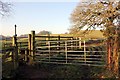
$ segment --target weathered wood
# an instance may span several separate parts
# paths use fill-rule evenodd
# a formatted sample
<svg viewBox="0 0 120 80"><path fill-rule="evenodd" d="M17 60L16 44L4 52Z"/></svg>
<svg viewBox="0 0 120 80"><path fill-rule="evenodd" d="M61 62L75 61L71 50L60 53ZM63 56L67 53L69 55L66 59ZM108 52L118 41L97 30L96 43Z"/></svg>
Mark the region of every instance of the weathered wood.
<svg viewBox="0 0 120 80"><path fill-rule="evenodd" d="M78 49L77 45L78 47L78 41L75 41L75 45L77 50ZM76 40L78 40L78 37L76 37Z"/></svg>
<svg viewBox="0 0 120 80"><path fill-rule="evenodd" d="M65 50L66 62L67 64L67 42L65 42Z"/></svg>
<svg viewBox="0 0 120 80"><path fill-rule="evenodd" d="M60 47L60 41L59 43L60 39L60 35L58 35L58 42L56 43L58 43L57 47L58 45L57 50L61 50L60 49L59 45Z"/></svg>
<svg viewBox="0 0 120 80"><path fill-rule="evenodd" d="M41 43L39 44L46 43L46 45L48 45L48 41L50 41L50 35L49 33L47 37L45 37L45 42L41 42L40 40Z"/></svg>
<svg viewBox="0 0 120 80"><path fill-rule="evenodd" d="M79 37L79 48L81 48L81 37Z"/></svg>
<svg viewBox="0 0 120 80"><path fill-rule="evenodd" d="M71 46L71 50L74 50L73 45L74 47L73 42L74 44L73 40L74 41L72 37L71 40L71 44L70 44Z"/></svg>
<svg viewBox="0 0 120 80"><path fill-rule="evenodd" d="M27 48L25 51L25 55L24 60L27 61L28 61L28 59Z"/></svg>
<svg viewBox="0 0 120 80"><path fill-rule="evenodd" d="M35 49L35 31L31 31L31 49L29 50L31 50L29 58L29 63L31 66L34 62L32 61L34 61ZM29 37L30 37L30 36L29 35Z"/></svg>
<svg viewBox="0 0 120 80"><path fill-rule="evenodd" d="M28 55L28 64L31 64L31 34L28 34L28 52L29 50Z"/></svg>
<svg viewBox="0 0 120 80"><path fill-rule="evenodd" d="M86 64L86 49L85 40L84 42L84 58Z"/></svg>
<svg viewBox="0 0 120 80"><path fill-rule="evenodd" d="M31 31L31 52L32 50L31 56L34 56L35 50L35 31Z"/></svg>
<svg viewBox="0 0 120 80"><path fill-rule="evenodd" d="M28 37L28 45L29 55L31 55L31 34L29 34Z"/></svg>
<svg viewBox="0 0 120 80"><path fill-rule="evenodd" d="M48 46L49 52L49 63L50 61L50 52L51 54L50 49L50 42L48 42Z"/></svg>
<svg viewBox="0 0 120 80"><path fill-rule="evenodd" d="M14 36L12 42L12 46L14 46L13 59L14 69L16 70L18 67L18 49L17 42L17 38L18 37Z"/></svg>
<svg viewBox="0 0 120 80"><path fill-rule="evenodd" d="M61 36L51 36L47 35L49 36L34 36L36 37L42 37L40 38L44 37L47 39L45 40L38 40L36 46L38 47L35 47L36 49L36 53L37 51L36 55L37 57L40 56L40 61L42 62L41 58L42 59L49 62L49 63L53 61L57 61L61 60L62 61L66 61L63 63L69 63L71 59L72 61L73 59L72 64L73 62L74 64L74 59L78 61L76 61L75 62L79 61L77 62L81 62L79 60L83 59L82 60L82 61L84 64L88 64L90 61L90 63L94 62L92 60L102 60L101 57L105 56L103 55L89 55L86 53L90 52L88 53L96 52L100 53L103 52L107 52L105 51L86 51L87 47L92 46L90 45L86 45L86 42L85 41L81 42L81 38L79 36L79 41L78 38L75 38L75 40L72 36L70 39L72 40L65 40L61 39ZM34 46L33 45L35 44L35 38L33 38L33 36L31 36L31 53L35 53L34 52ZM63 55L63 59L58 59L60 60L54 59L53 58L57 57L58 54L55 53L60 53L61 56L61 54ZM49 40L52 38L56 38L57 39L53 39L57 41ZM79 48L82 48L83 46L83 51L79 50ZM35 35L35 32L32 32L32 35L34 35ZM102 63L99 61L98 61L98 63ZM32 43L34 42L34 44ZM74 53L76 54L73 54ZM34 57L34 54L33 55ZM73 55L73 58L72 57ZM100 58L97 58L98 57ZM36 61L36 58L35 59Z"/></svg>
<svg viewBox="0 0 120 80"><path fill-rule="evenodd" d="M34 36L38 38L40 37L47 38L48 38L47 34L46 36ZM72 38L74 37L65 36L61 36L61 38ZM50 36L50 38L58 38L58 36Z"/></svg>

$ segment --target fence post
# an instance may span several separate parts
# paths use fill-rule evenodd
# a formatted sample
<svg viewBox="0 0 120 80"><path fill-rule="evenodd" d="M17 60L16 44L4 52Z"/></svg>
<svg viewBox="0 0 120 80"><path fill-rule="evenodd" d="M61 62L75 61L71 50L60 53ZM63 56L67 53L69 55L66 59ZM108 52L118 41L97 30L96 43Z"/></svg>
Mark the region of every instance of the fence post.
<svg viewBox="0 0 120 80"><path fill-rule="evenodd" d="M48 46L48 42L50 39L50 34L48 34L46 38L46 43Z"/></svg>
<svg viewBox="0 0 120 80"><path fill-rule="evenodd" d="M31 61L31 34L28 34L28 62L30 65Z"/></svg>
<svg viewBox="0 0 120 80"><path fill-rule="evenodd" d="M76 44L76 51L78 48L78 37L76 37L75 46Z"/></svg>
<svg viewBox="0 0 120 80"><path fill-rule="evenodd" d="M65 50L66 62L67 64L67 41L65 41Z"/></svg>
<svg viewBox="0 0 120 80"><path fill-rule="evenodd" d="M31 49L30 55L31 57L30 64L33 64L34 59L35 55L34 57L35 53L35 31L31 31L31 47L30 51Z"/></svg>
<svg viewBox="0 0 120 80"><path fill-rule="evenodd" d="M81 48L81 37L79 37L79 48Z"/></svg>
<svg viewBox="0 0 120 80"><path fill-rule="evenodd" d="M60 35L58 35L58 50L60 50Z"/></svg>
<svg viewBox="0 0 120 80"><path fill-rule="evenodd" d="M31 34L28 34L28 45L29 55L31 55Z"/></svg>
<svg viewBox="0 0 120 80"><path fill-rule="evenodd" d="M86 64L86 49L85 40L84 42L84 58Z"/></svg>
<svg viewBox="0 0 120 80"><path fill-rule="evenodd" d="M27 61L27 55L28 57L27 50L28 49L25 49L25 55L24 60Z"/></svg>
<svg viewBox="0 0 120 80"><path fill-rule="evenodd" d="M18 49L17 42L17 38L18 37L14 36L12 42L12 46L14 46L13 58L14 70L16 70L18 66Z"/></svg>
<svg viewBox="0 0 120 80"><path fill-rule="evenodd" d="M48 44L49 52L49 63L50 61L50 42L48 40Z"/></svg>
<svg viewBox="0 0 120 80"><path fill-rule="evenodd" d="M73 39L72 37L71 40L71 44L70 42L71 46L71 50L73 50L74 49L73 44L74 44Z"/></svg>

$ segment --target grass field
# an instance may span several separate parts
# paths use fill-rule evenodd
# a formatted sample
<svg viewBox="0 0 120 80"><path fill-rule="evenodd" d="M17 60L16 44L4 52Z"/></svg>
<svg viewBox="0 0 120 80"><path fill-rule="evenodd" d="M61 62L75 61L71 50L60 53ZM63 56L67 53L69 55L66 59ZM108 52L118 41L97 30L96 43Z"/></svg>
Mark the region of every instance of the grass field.
<svg viewBox="0 0 120 80"><path fill-rule="evenodd" d="M52 36L59 36L57 35L64 36L69 36L80 37L84 39L84 38L87 39L91 38L92 39L96 39L101 38L99 39L104 38L106 38L102 35L104 34L99 30L92 30L85 34L83 34L84 30L81 30L81 31L74 34L49 34ZM38 35L40 35L39 33Z"/></svg>
<svg viewBox="0 0 120 80"><path fill-rule="evenodd" d="M96 39L106 38L104 37L102 32L98 30L92 30L85 34L83 34L84 30L81 30L81 31L73 35L75 36L79 37L77 36L87 39L91 38L89 39L95 39L98 38Z"/></svg>

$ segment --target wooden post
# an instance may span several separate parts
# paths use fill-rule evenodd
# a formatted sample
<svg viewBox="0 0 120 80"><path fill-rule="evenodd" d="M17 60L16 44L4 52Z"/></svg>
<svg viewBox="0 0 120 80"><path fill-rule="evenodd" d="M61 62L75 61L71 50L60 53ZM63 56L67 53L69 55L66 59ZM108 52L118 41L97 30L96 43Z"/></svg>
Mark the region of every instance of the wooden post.
<svg viewBox="0 0 120 80"><path fill-rule="evenodd" d="M76 36L75 46L76 44L76 51L78 48L78 40L77 42L78 38Z"/></svg>
<svg viewBox="0 0 120 80"><path fill-rule="evenodd" d="M27 55L31 55L31 34L28 34L28 46L29 54Z"/></svg>
<svg viewBox="0 0 120 80"><path fill-rule="evenodd" d="M28 64L31 64L31 34L28 34Z"/></svg>
<svg viewBox="0 0 120 80"><path fill-rule="evenodd" d="M73 50L73 38L71 38L71 50Z"/></svg>
<svg viewBox="0 0 120 80"><path fill-rule="evenodd" d="M60 50L60 35L58 35L58 48L56 49Z"/></svg>
<svg viewBox="0 0 120 80"><path fill-rule="evenodd" d="M13 58L14 68L16 70L18 66L18 51L17 40L16 36L14 36L12 42L13 40L12 45L13 46L14 46Z"/></svg>
<svg viewBox="0 0 120 80"><path fill-rule="evenodd" d="M86 49L85 40L84 42L84 58L86 64Z"/></svg>
<svg viewBox="0 0 120 80"><path fill-rule="evenodd" d="M79 48L81 48L81 37L79 37Z"/></svg>
<svg viewBox="0 0 120 80"><path fill-rule="evenodd" d="M48 44L49 52L49 63L50 61L50 42L48 40Z"/></svg>
<svg viewBox="0 0 120 80"><path fill-rule="evenodd" d="M67 64L67 42L65 40L65 50L66 62Z"/></svg>
<svg viewBox="0 0 120 80"><path fill-rule="evenodd" d="M27 56L28 56L27 52L27 48L25 51L25 55L24 60L27 61Z"/></svg>
<svg viewBox="0 0 120 80"><path fill-rule="evenodd" d="M48 45L48 41L50 40L50 35L49 33L47 38L46 36L46 45Z"/></svg>
<svg viewBox="0 0 120 80"><path fill-rule="evenodd" d="M31 58L30 64L33 64L35 52L35 31L31 31L31 56L30 54Z"/></svg>

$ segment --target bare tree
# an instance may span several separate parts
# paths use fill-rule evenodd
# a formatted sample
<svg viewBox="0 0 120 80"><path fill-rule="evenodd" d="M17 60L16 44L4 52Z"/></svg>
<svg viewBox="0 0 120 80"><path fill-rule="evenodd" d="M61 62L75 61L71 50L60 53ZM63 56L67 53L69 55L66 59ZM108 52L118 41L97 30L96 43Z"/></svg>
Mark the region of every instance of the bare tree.
<svg viewBox="0 0 120 80"><path fill-rule="evenodd" d="M0 15L4 16L9 14L9 13L11 9L11 4L8 2L4 2L0 0Z"/></svg>
<svg viewBox="0 0 120 80"><path fill-rule="evenodd" d="M108 61L106 62L108 62L107 66L109 70L110 70L114 73L116 77L118 77L119 71L119 51L120 47L119 44L120 44L119 42L120 38L119 40L120 34L120 25L115 26L114 20L116 20L118 21L116 22L120 23L120 20L118 20L117 19L119 19L120 13L120 2L116 2L111 0L102 0L100 1L95 3L91 2L88 2L83 4L79 3L77 7L75 9L71 15L72 28L70 29L76 29L76 31L80 31L78 30L85 28L83 27L87 27L85 32L98 28L102 30L101 31L105 34L103 35L106 36L107 40L107 46L108 54L107 52L108 57L107 55Z"/></svg>

